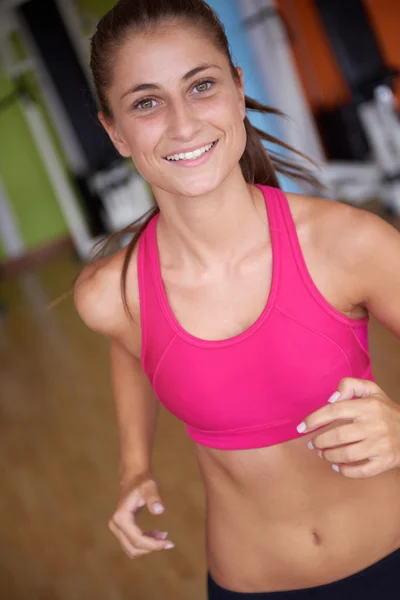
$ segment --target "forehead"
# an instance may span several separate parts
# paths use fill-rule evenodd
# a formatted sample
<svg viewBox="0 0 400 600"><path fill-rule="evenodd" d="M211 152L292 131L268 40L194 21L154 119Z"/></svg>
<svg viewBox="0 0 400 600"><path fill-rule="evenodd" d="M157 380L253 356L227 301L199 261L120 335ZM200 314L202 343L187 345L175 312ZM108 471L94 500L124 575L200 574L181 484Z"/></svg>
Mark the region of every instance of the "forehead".
<svg viewBox="0 0 400 600"><path fill-rule="evenodd" d="M172 80L180 78L201 63L215 64L223 68L230 68L227 58L216 46L207 35L199 29L182 25L160 27L153 31L134 35L126 41L119 52L114 65L113 80L113 86L120 87L135 83L150 82L165 85Z"/></svg>

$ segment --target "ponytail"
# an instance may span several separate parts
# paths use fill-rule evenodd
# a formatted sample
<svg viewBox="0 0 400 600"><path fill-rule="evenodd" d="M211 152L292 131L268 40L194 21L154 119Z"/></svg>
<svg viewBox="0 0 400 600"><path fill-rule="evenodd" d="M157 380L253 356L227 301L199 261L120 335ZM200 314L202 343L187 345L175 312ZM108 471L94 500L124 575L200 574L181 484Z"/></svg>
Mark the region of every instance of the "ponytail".
<svg viewBox="0 0 400 600"><path fill-rule="evenodd" d="M247 142L244 154L240 162L241 168L246 182L254 184L268 185L272 187L281 188L276 173L277 172L290 178L305 182L315 187L322 187L317 178L308 170L302 166L297 164L275 151L271 150L267 151L261 140L277 145L298 155L312 164L316 165L312 160L301 152L275 137L254 126L246 116L244 123L247 135ZM284 113L275 108L269 107L247 96L246 95L245 100L246 109L259 112L263 114L285 117Z"/></svg>

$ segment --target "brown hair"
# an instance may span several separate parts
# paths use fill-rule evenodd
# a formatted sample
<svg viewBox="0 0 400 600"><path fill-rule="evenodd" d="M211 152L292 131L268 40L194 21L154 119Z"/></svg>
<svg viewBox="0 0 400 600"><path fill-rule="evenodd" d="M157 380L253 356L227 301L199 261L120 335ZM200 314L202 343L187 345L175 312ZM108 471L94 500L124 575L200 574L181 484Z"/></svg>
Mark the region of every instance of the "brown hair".
<svg viewBox="0 0 400 600"><path fill-rule="evenodd" d="M112 84L113 69L118 51L134 32L141 32L167 22L184 22L203 30L215 45L228 58L234 80L238 83L238 74L231 57L228 40L224 28L217 15L204 0L120 0L99 22L95 33L91 40L91 58L90 63L100 109L108 121L113 119L112 111L107 98L107 93ZM240 164L246 182L253 184L262 184L280 188L279 182L275 171L279 172L290 177L299 179L317 186L318 182L310 172L290 161L276 152L267 153L262 140L275 144L292 151L307 159L304 155L278 139L253 126L246 116L244 123L247 135L247 143ZM120 232L112 235L103 243L97 256L102 253L109 243L114 241L124 234L135 234L127 248L121 275L121 290L125 309L129 312L126 296L126 278L131 256L140 236L153 216L160 211L156 205L143 217ZM246 109L263 113L284 116L279 110L268 107L246 96L245 101Z"/></svg>

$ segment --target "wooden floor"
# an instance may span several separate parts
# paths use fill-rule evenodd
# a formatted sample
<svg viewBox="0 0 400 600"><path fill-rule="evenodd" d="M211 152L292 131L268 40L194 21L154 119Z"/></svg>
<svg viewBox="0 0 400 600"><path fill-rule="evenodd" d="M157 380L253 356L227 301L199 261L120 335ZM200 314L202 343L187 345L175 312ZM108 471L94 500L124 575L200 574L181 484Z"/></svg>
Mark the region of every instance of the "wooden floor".
<svg viewBox="0 0 400 600"><path fill-rule="evenodd" d="M1 285L0 296L7 306L7 312L0 320L0 486L0 600L201 600L205 599L203 519L203 493L191 445L180 423L162 411L155 456L156 471L160 478L167 511L163 516L140 521L147 530L156 527L169 532L177 548L133 561L128 559L106 526L116 504L118 481L118 440L108 368L108 347L104 340L84 327L75 313L70 299L48 313L44 307L62 291L80 267L72 257L67 256Z"/></svg>
<svg viewBox="0 0 400 600"><path fill-rule="evenodd" d="M162 517L152 517L141 524L150 529L153 525L169 531L177 548L131 562L120 549L106 525L116 503L118 479L118 441L108 367L108 344L84 327L73 310L72 301L67 300L49 313L45 308L48 302L62 292L80 267L72 256L67 255L1 285L0 297L6 302L7 312L0 320L0 482L0 598L6 600L205 600L203 519L204 499L191 445L180 423L162 411L155 456L156 472L160 478L167 511ZM395 399L400 399L399 383L400 341L373 320L371 324L371 349L378 383Z"/></svg>

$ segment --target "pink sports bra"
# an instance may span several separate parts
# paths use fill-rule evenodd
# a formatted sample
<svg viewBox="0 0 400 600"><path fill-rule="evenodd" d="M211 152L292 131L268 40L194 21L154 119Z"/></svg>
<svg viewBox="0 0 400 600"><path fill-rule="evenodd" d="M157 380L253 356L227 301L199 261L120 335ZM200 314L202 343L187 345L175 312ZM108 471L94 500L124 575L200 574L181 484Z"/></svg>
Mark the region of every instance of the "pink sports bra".
<svg viewBox="0 0 400 600"><path fill-rule="evenodd" d="M286 196L278 189L258 185L265 197L272 245L273 267L270 294L263 312L252 326L237 336L219 341L205 341L186 332L177 321L168 303L161 275L156 232L158 215L151 221L141 237L138 250L138 267L143 344L142 365L160 402L185 424L188 433L195 442L208 447L228 450L266 447L299 437L296 427L310 413L325 405L343 377L373 379L368 346L368 317L356 320L346 317L331 306L318 291L307 270Z"/></svg>

